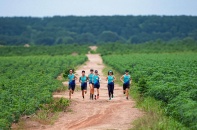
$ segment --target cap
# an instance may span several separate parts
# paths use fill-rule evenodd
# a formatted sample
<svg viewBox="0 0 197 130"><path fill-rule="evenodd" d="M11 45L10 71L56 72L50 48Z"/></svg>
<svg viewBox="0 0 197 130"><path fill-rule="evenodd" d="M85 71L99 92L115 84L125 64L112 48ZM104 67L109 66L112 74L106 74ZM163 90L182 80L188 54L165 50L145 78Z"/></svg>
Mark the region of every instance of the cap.
<svg viewBox="0 0 197 130"><path fill-rule="evenodd" d="M108 71L111 73L114 71L110 70Z"/></svg>
<svg viewBox="0 0 197 130"><path fill-rule="evenodd" d="M97 69L96 71L95 69L95 73L98 73Z"/></svg>

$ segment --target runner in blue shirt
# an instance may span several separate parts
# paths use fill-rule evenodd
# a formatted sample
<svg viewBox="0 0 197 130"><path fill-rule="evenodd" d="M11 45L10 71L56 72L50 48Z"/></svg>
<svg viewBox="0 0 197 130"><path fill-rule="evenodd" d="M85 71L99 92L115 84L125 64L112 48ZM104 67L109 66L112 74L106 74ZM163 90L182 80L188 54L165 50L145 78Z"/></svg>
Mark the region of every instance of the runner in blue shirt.
<svg viewBox="0 0 197 130"><path fill-rule="evenodd" d="M76 83L75 85L75 80L77 80L77 77L73 74L73 70L71 69L70 68L68 77L69 81L69 99L71 99L71 94L73 94L75 89Z"/></svg>
<svg viewBox="0 0 197 130"><path fill-rule="evenodd" d="M129 91L130 85L132 82L131 76L129 75L129 71L127 70L125 70L125 74L123 75L122 76L120 79L123 83L123 93L125 94L126 92L126 99L128 100Z"/></svg>
<svg viewBox="0 0 197 130"><path fill-rule="evenodd" d="M85 76L85 72L83 69L82 74L82 75L79 79L79 81L81 84L82 96L84 100L84 92L86 95L87 91L87 82L88 78L89 77Z"/></svg>
<svg viewBox="0 0 197 130"><path fill-rule="evenodd" d="M113 93L114 95L114 82L116 79L114 75L113 76L113 71L109 70L111 71L108 71L108 75L106 79L107 82L108 80L108 90L109 100L112 100L110 99L114 97Z"/></svg>
<svg viewBox="0 0 197 130"><path fill-rule="evenodd" d="M99 94L100 82L100 78L97 70L95 70L95 75L93 77L94 89L97 89L97 97L95 94L95 100L99 98Z"/></svg>
<svg viewBox="0 0 197 130"><path fill-rule="evenodd" d="M93 99L94 91L94 87L93 80L94 72L93 74L94 70L92 69L90 69L90 74L88 76L89 83L90 91L90 99L94 100Z"/></svg>

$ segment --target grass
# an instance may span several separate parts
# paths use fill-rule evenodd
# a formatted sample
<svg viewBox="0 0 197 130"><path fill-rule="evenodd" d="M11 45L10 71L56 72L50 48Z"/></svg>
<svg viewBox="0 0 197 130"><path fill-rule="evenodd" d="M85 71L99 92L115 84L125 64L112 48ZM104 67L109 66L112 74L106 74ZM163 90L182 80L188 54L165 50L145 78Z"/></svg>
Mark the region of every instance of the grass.
<svg viewBox="0 0 197 130"><path fill-rule="evenodd" d="M70 110L66 108L70 105L70 100L63 98L54 98L51 102L50 104L45 104L40 106L40 108L35 114L30 116L28 119L28 120L33 121L35 121L45 125L53 124L57 119L59 115L60 112L64 111L64 112L68 110L69 112ZM16 128L13 129L15 130L21 130L26 128L25 124L27 119L20 119L19 123L18 123Z"/></svg>
<svg viewBox="0 0 197 130"><path fill-rule="evenodd" d="M138 108L146 112L143 117L138 119L133 123L134 127L130 130L185 130L189 129L187 128L182 124L177 121L171 117L165 116L164 110L162 108L162 103L161 101L157 101L151 97L146 97L144 98L138 93L136 85L134 84L130 91L130 95L135 99Z"/></svg>
<svg viewBox="0 0 197 130"><path fill-rule="evenodd" d="M90 54L96 54L98 53L94 50L90 50Z"/></svg>
<svg viewBox="0 0 197 130"><path fill-rule="evenodd" d="M59 87L58 87L55 92L59 93L62 92L67 91L68 90L68 86L63 86L63 85Z"/></svg>

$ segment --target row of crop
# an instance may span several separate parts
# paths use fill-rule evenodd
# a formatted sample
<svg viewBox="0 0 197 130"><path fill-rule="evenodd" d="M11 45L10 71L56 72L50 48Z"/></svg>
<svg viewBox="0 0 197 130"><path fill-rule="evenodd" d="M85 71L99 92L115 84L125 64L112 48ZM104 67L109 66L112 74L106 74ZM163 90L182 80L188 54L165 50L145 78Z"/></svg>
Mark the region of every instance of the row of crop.
<svg viewBox="0 0 197 130"><path fill-rule="evenodd" d="M137 53L166 53L183 52L197 52L197 41L193 40L189 38L187 38L183 40L178 40L166 42L158 40L159 41L152 42L148 42L140 44L130 44L112 43L108 43L99 45L99 47L97 51L98 52L102 55L117 54L123 54L124 51L124 54Z"/></svg>
<svg viewBox="0 0 197 130"><path fill-rule="evenodd" d="M131 73L133 81L138 84L137 85L139 93L143 96L150 96L155 98L155 99L163 101L164 105L164 109L167 115L174 117L186 126L192 129L197 129L197 57L196 53L180 53L178 54L142 54L120 55L113 55L103 56L104 62L112 67L122 73L125 69L129 69Z"/></svg>
<svg viewBox="0 0 197 130"><path fill-rule="evenodd" d="M52 98L52 92L58 87L62 85L60 81L56 80L56 77L64 70L82 63L88 59L84 56L52 56L54 57L48 56L28 56L26 57L0 57L0 95L1 93L0 100L0 128L8 128L12 122L17 122L21 115L31 114L35 112L39 108L41 104L50 102Z"/></svg>
<svg viewBox="0 0 197 130"><path fill-rule="evenodd" d="M71 44L69 45L50 46L33 46L29 47L15 46L6 46L0 47L0 56L23 56L38 55L36 56L43 55L52 55L50 56L59 55L66 55L74 53L81 54L86 54L89 50L88 45L83 45L73 44Z"/></svg>

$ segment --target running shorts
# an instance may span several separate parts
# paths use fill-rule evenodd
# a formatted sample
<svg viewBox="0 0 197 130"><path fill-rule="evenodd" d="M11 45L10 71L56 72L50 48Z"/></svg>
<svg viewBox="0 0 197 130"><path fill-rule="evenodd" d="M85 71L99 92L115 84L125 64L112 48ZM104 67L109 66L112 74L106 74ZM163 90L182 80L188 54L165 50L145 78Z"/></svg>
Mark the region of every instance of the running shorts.
<svg viewBox="0 0 197 130"><path fill-rule="evenodd" d="M81 86L81 90L87 90L87 83L82 83Z"/></svg>
<svg viewBox="0 0 197 130"><path fill-rule="evenodd" d="M130 84L128 83L123 83L123 90L126 90L128 88L129 89L130 88Z"/></svg>
<svg viewBox="0 0 197 130"><path fill-rule="evenodd" d="M71 81L69 84L69 91L71 88L74 92L75 88L75 85L76 87L75 81Z"/></svg>
<svg viewBox="0 0 197 130"><path fill-rule="evenodd" d="M100 84L99 83L95 83L94 85L94 89L95 88L99 89L100 88Z"/></svg>

